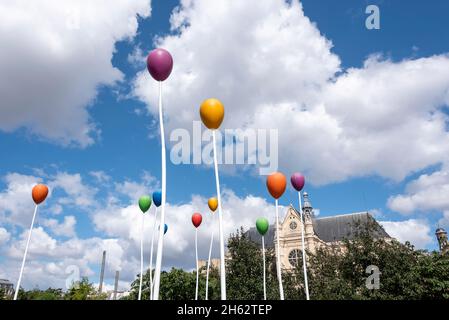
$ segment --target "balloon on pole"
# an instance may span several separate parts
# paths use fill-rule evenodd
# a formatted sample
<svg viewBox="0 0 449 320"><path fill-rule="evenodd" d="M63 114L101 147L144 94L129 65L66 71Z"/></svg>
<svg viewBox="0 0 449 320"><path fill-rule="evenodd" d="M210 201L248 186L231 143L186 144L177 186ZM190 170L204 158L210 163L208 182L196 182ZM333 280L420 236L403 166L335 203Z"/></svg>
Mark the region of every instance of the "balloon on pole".
<svg viewBox="0 0 449 320"><path fill-rule="evenodd" d="M158 190L158 191L153 192L152 196L153 200L153 202L157 208L158 207L161 205L162 198L162 194L161 191Z"/></svg>
<svg viewBox="0 0 449 320"><path fill-rule="evenodd" d="M209 250L207 266L206 275L206 283L205 296L205 300L208 300L208 289L210 265L211 259L211 255L214 237L214 230L215 229L211 228L211 237ZM213 197L208 199L208 206L212 213L214 213L218 206L218 199Z"/></svg>
<svg viewBox="0 0 449 320"><path fill-rule="evenodd" d="M302 190L305 184L305 178L302 174L297 172L297 173L292 174L291 179L291 183L295 190L299 192Z"/></svg>
<svg viewBox="0 0 449 320"><path fill-rule="evenodd" d="M31 238L33 228L38 209L39 204L43 203L47 197L49 190L47 186L43 184L38 184L33 187L32 192L32 198L35 204L35 207L29 231L24 254L19 275L19 276L14 295L14 300L17 300L18 294L20 287L27 256L27 254Z"/></svg>
<svg viewBox="0 0 449 320"><path fill-rule="evenodd" d="M152 51L151 51L147 58L147 68L153 79L159 82L159 119L161 143L161 174L162 178L161 203L161 213L160 224L165 225L165 213L166 191L166 155L165 138L163 118L162 93L162 82L170 76L173 68L173 59L170 53L166 49L158 48ZM153 299L158 301L159 297L160 278L162 262L163 242L163 229L161 229L159 233L158 242L155 273Z"/></svg>
<svg viewBox="0 0 449 320"><path fill-rule="evenodd" d="M195 229L195 242L196 262L196 283L195 296L195 300L198 300L198 291L199 275L199 271L198 252L198 228L201 224L202 220L202 217L200 213L194 213L192 216L192 224L194 225Z"/></svg>
<svg viewBox="0 0 449 320"><path fill-rule="evenodd" d="M266 300L266 277L265 256L265 251L264 236L267 232L269 228L269 223L267 219L265 218L260 218L256 220L256 225L257 231L258 231L262 238L262 247L263 267L263 282L264 300Z"/></svg>
<svg viewBox="0 0 449 320"><path fill-rule="evenodd" d="M168 229L168 225L166 224L164 224L164 235L167 233Z"/></svg>
<svg viewBox="0 0 449 320"><path fill-rule="evenodd" d="M280 256L279 233L279 222L278 203L278 199L282 196L285 191L286 187L286 179L284 175L279 172L275 172L268 176L266 184L269 192L274 199L275 197L276 221L276 239L277 237L276 246L277 270L277 274L279 285L280 299L284 301L284 293L283 289L281 267Z"/></svg>
<svg viewBox="0 0 449 320"><path fill-rule="evenodd" d="M215 212L218 206L218 202L217 198L209 198L208 201L208 206L209 208L212 212L213 213Z"/></svg>
<svg viewBox="0 0 449 320"><path fill-rule="evenodd" d="M222 206L221 205L221 199L220 186L218 170L217 152L216 141L216 131L220 126L224 118L224 106L218 99L210 98L203 101L200 107L200 116L203 123L208 129L212 130L213 143L214 165L217 198L219 214L218 213L219 225L220 251L220 278L221 300L226 300L226 281L224 245Z"/></svg>
<svg viewBox="0 0 449 320"><path fill-rule="evenodd" d="M305 292L307 300L310 300L308 284L307 266L306 253L304 234L305 233L304 226L305 220L303 214L301 196L301 191L305 184L305 177L301 173L295 172L291 177L291 183L293 187L298 193L299 204L299 208L301 224L302 256L303 263L304 283Z"/></svg>
<svg viewBox="0 0 449 320"><path fill-rule="evenodd" d="M140 197L138 202L140 210L143 212L141 213L146 213L149 209L151 206L152 201L150 196L146 195L141 197Z"/></svg>
<svg viewBox="0 0 449 320"><path fill-rule="evenodd" d="M140 196L138 203L139 207L142 212L141 229L140 250L140 280L139 285L138 300L141 300L142 289L143 277L143 250L144 228L144 214L150 209L152 201L150 196L146 195L141 197Z"/></svg>

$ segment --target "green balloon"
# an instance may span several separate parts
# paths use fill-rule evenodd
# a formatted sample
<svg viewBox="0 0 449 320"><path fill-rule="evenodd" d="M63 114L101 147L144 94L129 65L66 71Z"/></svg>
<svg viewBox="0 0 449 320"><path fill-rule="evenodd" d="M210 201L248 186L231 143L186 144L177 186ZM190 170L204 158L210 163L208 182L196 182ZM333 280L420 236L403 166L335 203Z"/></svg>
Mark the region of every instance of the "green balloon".
<svg viewBox="0 0 449 320"><path fill-rule="evenodd" d="M267 219L265 218L258 218L256 222L256 227L258 231L262 236L266 234L268 230L269 226L269 223Z"/></svg>
<svg viewBox="0 0 449 320"><path fill-rule="evenodd" d="M139 206L142 212L144 213L148 211L151 206L152 202L151 197L147 195L146 196L142 196L139 200Z"/></svg>

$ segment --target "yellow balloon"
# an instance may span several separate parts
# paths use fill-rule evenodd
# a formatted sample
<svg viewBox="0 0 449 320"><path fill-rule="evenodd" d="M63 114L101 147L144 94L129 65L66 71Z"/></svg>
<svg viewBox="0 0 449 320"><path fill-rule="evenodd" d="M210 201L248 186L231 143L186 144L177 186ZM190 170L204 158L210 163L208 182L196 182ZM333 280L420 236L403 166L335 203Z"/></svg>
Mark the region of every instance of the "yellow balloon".
<svg viewBox="0 0 449 320"><path fill-rule="evenodd" d="M206 100L201 104L200 109L200 114L202 121L207 128L212 129L218 129L223 121L224 115L224 106L219 100L214 98L211 98Z"/></svg>
<svg viewBox="0 0 449 320"><path fill-rule="evenodd" d="M208 205L210 209L210 210L214 212L216 210L218 206L218 202L217 198L210 198L208 201Z"/></svg>

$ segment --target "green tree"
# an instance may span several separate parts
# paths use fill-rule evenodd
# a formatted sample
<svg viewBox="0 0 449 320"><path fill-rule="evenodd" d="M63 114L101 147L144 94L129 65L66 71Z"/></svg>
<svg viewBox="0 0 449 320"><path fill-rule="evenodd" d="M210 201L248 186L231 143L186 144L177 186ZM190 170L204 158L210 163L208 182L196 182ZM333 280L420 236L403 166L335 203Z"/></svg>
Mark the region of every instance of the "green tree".
<svg viewBox="0 0 449 320"><path fill-rule="evenodd" d="M195 298L196 276L196 271L188 272L181 269L172 268L170 271L161 271L160 288L160 299L165 300L192 300ZM209 276L209 291L208 295L210 300L219 299L219 288L218 271L215 269L211 269ZM150 300L150 272L148 269L143 277L142 286L142 300ZM200 270L199 283L199 291L198 296L199 300L203 300L205 296L205 286L206 276L205 268ZM137 275L136 278L131 285L131 290L130 294L126 299L136 300L138 297L139 284L140 280L140 275Z"/></svg>
<svg viewBox="0 0 449 320"><path fill-rule="evenodd" d="M92 283L90 283L87 277L83 277L80 281L74 283L65 295L65 300L105 300L108 296L105 294L99 294L95 288Z"/></svg>

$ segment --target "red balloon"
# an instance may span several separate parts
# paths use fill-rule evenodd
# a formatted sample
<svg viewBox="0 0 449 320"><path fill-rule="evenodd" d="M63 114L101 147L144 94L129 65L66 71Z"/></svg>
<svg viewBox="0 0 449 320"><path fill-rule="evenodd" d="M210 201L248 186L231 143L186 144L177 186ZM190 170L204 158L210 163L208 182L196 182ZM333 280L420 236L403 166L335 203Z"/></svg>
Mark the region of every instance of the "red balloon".
<svg viewBox="0 0 449 320"><path fill-rule="evenodd" d="M33 200L36 204L37 205L41 203L45 200L47 196L49 191L47 186L42 184L38 184L32 188L32 196Z"/></svg>
<svg viewBox="0 0 449 320"><path fill-rule="evenodd" d="M202 215L199 213L194 213L192 216L192 222L196 229L197 228L200 226L200 225L202 221Z"/></svg>
<svg viewBox="0 0 449 320"><path fill-rule="evenodd" d="M269 192L273 198L277 199L281 197L285 191L286 189L286 178L283 174L279 172L276 172L268 176L266 184Z"/></svg>

